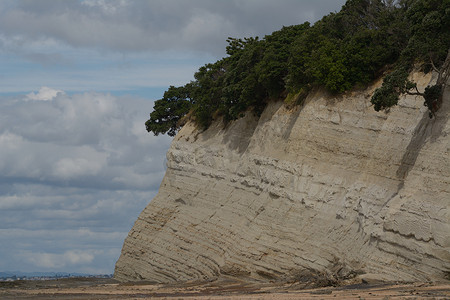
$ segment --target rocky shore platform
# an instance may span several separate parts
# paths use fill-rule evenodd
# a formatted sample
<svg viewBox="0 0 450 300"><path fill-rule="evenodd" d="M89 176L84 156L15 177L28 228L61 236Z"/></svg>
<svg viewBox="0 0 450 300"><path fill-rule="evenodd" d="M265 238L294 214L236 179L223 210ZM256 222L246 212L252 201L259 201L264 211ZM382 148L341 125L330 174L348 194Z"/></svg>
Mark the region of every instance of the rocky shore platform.
<svg viewBox="0 0 450 300"><path fill-rule="evenodd" d="M313 281L307 282L262 282L251 280L241 280L233 278L224 278L206 283L191 282L179 284L159 284L146 281L127 283L120 283L112 279L100 278L70 278L64 279L41 281L26 281L0 282L0 299L115 299L212 299L216 300L229 299L450 299L450 283L383 283L379 282L345 283L341 285L320 287L324 282Z"/></svg>

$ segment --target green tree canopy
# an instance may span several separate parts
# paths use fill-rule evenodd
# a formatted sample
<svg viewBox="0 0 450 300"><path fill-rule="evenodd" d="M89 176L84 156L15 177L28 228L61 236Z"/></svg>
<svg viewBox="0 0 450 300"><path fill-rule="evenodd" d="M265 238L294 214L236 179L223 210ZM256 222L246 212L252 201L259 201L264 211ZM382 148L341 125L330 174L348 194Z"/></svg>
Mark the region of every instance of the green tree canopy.
<svg viewBox="0 0 450 300"><path fill-rule="evenodd" d="M450 45L450 0L405 0L400 2L400 6L398 14L399 18L409 27L404 31L408 38L407 42L401 50L399 58L396 62L392 72L384 78L382 86L376 90L371 100L376 111L389 108L398 103L399 95L405 93L419 95L425 98L424 105L429 107L431 117L440 105L439 101L441 93L446 80L438 80L435 87L427 87L424 92L418 92L416 84L408 80L408 76L415 64L421 64L423 71L427 72L433 69L439 73L439 77L442 78L441 73L445 71L444 62L450 59L449 53Z"/></svg>
<svg viewBox="0 0 450 300"><path fill-rule="evenodd" d="M175 135L180 126L179 122L189 111L191 107L190 90L188 87L178 87L170 86L168 90L164 93L164 97L162 99L155 101L153 111L150 115L150 119L145 124L148 132L153 132L155 135L167 133L170 137Z"/></svg>
<svg viewBox="0 0 450 300"><path fill-rule="evenodd" d="M424 103L431 109L437 108L435 101L443 90L442 86L419 91L413 82L408 81L408 76L414 66L422 65L425 72L432 70L442 71L450 44L450 0L348 0L339 13L331 13L312 25L308 23L285 27L262 38L228 39L227 56L222 59L204 66L195 73L193 81L181 87L170 87L162 99L155 102L154 110L146 124L147 130L155 134L166 133L174 136L180 125L180 120L189 112L190 117L202 128L207 128L216 117L220 116L227 120L239 118L245 111L251 110L258 115L270 100L285 97L287 93L305 95L315 87L322 87L333 93L342 93L358 86L365 86L388 70L382 86L376 90L371 100L375 110L383 110L397 104L399 95L403 93L414 93L427 99Z"/></svg>

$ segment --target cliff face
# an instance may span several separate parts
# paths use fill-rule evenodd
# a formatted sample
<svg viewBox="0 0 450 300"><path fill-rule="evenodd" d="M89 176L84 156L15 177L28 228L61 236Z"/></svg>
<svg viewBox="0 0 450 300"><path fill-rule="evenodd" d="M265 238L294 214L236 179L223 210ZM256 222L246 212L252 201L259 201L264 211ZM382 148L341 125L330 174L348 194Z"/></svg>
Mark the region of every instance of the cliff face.
<svg viewBox="0 0 450 300"><path fill-rule="evenodd" d="M214 279L222 274L267 279L299 278L305 271L327 273L342 278L357 276L387 280L436 280L448 276L450 271L450 89L445 90L443 106L434 119L430 119L420 97L406 96L388 114L375 112L370 104L371 89L352 93L336 98L318 92L308 97L303 105L289 110L280 102L270 104L259 119L250 114L228 125L215 124L205 132L198 132L192 124L185 125L175 138L167 155L168 168L158 194L142 212L126 239L115 270L115 278L122 281L146 279L162 282ZM431 75L414 74L421 90L432 80Z"/></svg>

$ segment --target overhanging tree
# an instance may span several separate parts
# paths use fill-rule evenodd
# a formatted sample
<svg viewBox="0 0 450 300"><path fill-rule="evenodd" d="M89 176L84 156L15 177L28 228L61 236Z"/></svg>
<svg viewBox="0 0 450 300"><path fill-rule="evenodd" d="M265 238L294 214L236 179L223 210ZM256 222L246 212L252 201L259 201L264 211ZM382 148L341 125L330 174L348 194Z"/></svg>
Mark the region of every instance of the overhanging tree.
<svg viewBox="0 0 450 300"><path fill-rule="evenodd" d="M153 132L155 136L166 133L170 136L175 136L181 125L180 122L181 118L185 116L189 111L191 107L190 90L189 86L187 85L182 87L178 87L170 86L168 90L164 93L164 97L154 102L153 112L150 113L150 119L145 123L147 132Z"/></svg>
<svg viewBox="0 0 450 300"><path fill-rule="evenodd" d="M424 98L424 105L428 107L430 114L432 118L441 105L443 91L446 83L449 77L450 57L450 0L406 0L399 3L405 7L402 12L404 16L404 23L408 24L410 30L408 42L395 66L393 71L385 77L382 86L375 91L371 101L376 111L388 109L398 103L399 95L404 94L418 95ZM424 91L419 91L416 84L407 79L413 67L421 64L423 71L427 72L433 70L438 73L438 78L435 85L426 87Z"/></svg>

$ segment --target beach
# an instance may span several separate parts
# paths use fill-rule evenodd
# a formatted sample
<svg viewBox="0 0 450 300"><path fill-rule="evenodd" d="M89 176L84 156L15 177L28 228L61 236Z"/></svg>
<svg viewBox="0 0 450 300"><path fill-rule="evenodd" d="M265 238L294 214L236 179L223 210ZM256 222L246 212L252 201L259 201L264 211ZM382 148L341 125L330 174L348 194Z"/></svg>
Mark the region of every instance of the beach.
<svg viewBox="0 0 450 300"><path fill-rule="evenodd" d="M219 300L230 299L450 299L450 283L358 283L346 285L308 288L309 283L299 282L263 282L229 279L222 279L205 283L160 284L148 282L119 283L113 279L101 278L70 278L57 280L35 281L28 280L24 281L0 282L0 299L147 299L215 299Z"/></svg>

